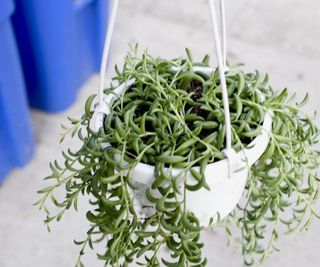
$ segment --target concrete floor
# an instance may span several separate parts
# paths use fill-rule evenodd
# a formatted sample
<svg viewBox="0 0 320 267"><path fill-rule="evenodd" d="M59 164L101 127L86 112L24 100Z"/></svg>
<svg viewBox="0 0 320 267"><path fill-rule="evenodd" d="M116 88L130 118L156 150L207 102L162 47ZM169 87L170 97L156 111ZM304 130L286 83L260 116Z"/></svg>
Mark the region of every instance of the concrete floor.
<svg viewBox="0 0 320 267"><path fill-rule="evenodd" d="M24 169L12 171L0 189L0 267L69 267L74 265L79 250L72 242L74 238L82 238L87 225L80 215L73 212L66 214L62 223L53 225L52 234L48 234L42 223L43 215L31 204L37 199L36 190L43 186L42 178L48 174L48 164L52 159L60 158L60 151L63 147L77 145L71 139L62 145L58 144L60 125L67 115L78 117L81 113L86 97L98 89L98 76L94 75L81 89L76 103L66 112L54 115L50 115L37 111L32 111L32 118L37 147L34 159ZM316 0L284 0L278 1L230 0L226 2L228 28L228 53L230 62L244 62L249 70L259 69L270 74L272 85L278 89L288 86L289 90L301 96L307 92L311 95L307 111L317 110L320 96L318 85L320 65L320 2ZM199 59L206 53L213 54L213 43L208 11L205 0L194 1L190 0L121 0L113 42L110 66L120 63L127 50L127 43L139 42L141 48L147 47L152 54L167 57L176 57L182 55L186 46L194 51L194 56ZM318 267L320 260L320 223L315 221L307 234L296 237L281 237L278 246L282 252L274 254L264 266L271 267L301 267ZM230 267L242 266L242 259L236 247L226 248L223 231L218 230L204 234L206 245L205 253L209 259L209 266ZM99 266L93 253L89 251L86 261L88 267ZM108 77L112 76L112 70L108 70ZM85 202L79 206L85 208Z"/></svg>

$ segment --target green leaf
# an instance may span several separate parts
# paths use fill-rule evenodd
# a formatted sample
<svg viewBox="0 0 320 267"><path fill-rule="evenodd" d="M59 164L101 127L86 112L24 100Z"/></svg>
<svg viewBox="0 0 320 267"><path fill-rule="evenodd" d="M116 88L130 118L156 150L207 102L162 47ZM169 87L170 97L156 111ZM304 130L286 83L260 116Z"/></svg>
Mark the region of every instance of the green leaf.
<svg viewBox="0 0 320 267"><path fill-rule="evenodd" d="M91 114L91 106L93 101L96 96L97 95L91 95L87 100L85 104L85 114L88 116L92 115Z"/></svg>

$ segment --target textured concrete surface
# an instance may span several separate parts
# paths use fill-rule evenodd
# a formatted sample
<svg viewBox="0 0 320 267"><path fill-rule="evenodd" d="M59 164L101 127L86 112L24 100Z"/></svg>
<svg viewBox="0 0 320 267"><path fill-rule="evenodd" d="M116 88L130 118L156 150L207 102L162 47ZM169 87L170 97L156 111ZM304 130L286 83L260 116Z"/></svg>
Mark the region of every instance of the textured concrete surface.
<svg viewBox="0 0 320 267"><path fill-rule="evenodd" d="M76 145L71 139L62 145L58 145L58 138L61 131L60 125L67 115L78 117L81 113L86 97L97 90L98 78L96 74L81 88L77 102L65 113L50 115L36 111L32 112L33 125L37 143L37 150L34 158L26 168L12 172L0 188L0 267L57 267L69 267L74 265L79 249L72 243L73 238L81 239L87 226L80 214L72 212L66 214L62 223L53 225L52 234L48 234L42 223L43 215L31 205L37 198L35 191L43 186L42 178L48 174L48 164L52 159L60 158L60 151L62 147ZM228 28L228 53L230 62L244 62L248 70L258 69L269 73L274 87L280 89L287 86L291 92L297 92L300 97L308 91L311 96L307 111L318 109L320 94L318 90L320 63L320 2L316 0L292 0L270 1L238 0L236 1L226 0ZM182 55L186 46L193 50L195 58L199 59L206 53L211 54L214 62L212 36L207 5L205 0L194 1L190 0L121 0L113 42L110 67L121 61L127 49L127 43L139 42L141 48L147 48L155 55L167 57L176 57ZM282 252L274 254L264 266L271 267L301 267L318 267L320 260L320 222L315 222L307 234L294 237L281 237L278 246ZM226 248L223 231L218 230L204 234L206 245L205 252L209 259L209 266L234 267L242 266L241 256L236 246ZM99 266L93 253L89 251L85 263L90 267ZM86 204L82 201L79 206L85 209ZM108 78L112 76L112 68L109 69Z"/></svg>

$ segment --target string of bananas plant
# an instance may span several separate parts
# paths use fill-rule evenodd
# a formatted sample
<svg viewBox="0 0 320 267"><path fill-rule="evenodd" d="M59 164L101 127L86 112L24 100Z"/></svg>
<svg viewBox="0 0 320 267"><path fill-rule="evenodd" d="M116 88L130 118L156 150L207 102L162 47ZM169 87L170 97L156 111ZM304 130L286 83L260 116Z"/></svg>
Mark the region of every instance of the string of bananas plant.
<svg viewBox="0 0 320 267"><path fill-rule="evenodd" d="M189 190L210 189L206 181L211 178L203 175L207 164L223 159L225 132L223 103L218 71L209 76L192 71L193 66L209 66L209 57L205 56L202 62L195 63L188 49L187 57L170 60L153 57L146 52L139 56L136 46L125 58L122 69L115 68L116 72L114 80L122 84L134 77L135 81L122 95L110 102L111 113L104 119L103 129L94 133L89 126L95 104L95 95L90 96L85 105L85 111L80 119L70 119L71 127L64 127L67 134L80 139L82 146L75 151L63 151L64 163L60 164L56 161L50 164L51 174L45 178L50 185L38 192L42 197L35 203L48 214L44 222L48 226L54 220L59 221L72 205L77 211L79 195L89 196L91 207L85 216L91 225L84 240L75 243L82 247L76 266L83 266L81 259L87 246L94 248L95 242L105 242L105 251L97 256L107 266L129 266L134 263L143 266L207 266L207 259L201 254L203 245L200 238L203 227L196 216L186 209L186 195ZM278 238L278 231L283 224L290 233L302 231L308 228L313 218L320 218L314 206L319 194L319 178L316 173L319 163L319 152L314 148L319 132L314 123L314 118L303 113L300 108L307 102L307 96L298 104L293 96L289 97L286 89L279 92L272 89L268 83L268 76L261 76L259 72L245 73L239 66L231 67L226 75L231 116L233 148L238 151L246 147L262 131L261 126L267 111L272 111L273 117L272 130L268 147L260 159L251 167L243 199L229 217L223 221L228 238L232 236L232 226L236 225L240 230L245 265L261 264L276 248L274 243ZM156 208L152 215L142 216L136 205L133 193L137 186L129 175L138 162L155 165L154 180L144 197ZM191 172L198 183L191 185L184 181L183 187L179 186L179 178L166 170L172 168L179 168L184 172ZM65 191L64 199L56 197L56 190L62 187ZM60 210L52 215L50 211L49 203L54 204ZM165 247L170 253L165 257L160 257L158 252ZM105 90L105 94L113 94L114 86ZM179 67L182 71L174 72L173 67ZM199 171L194 171L193 166L200 166Z"/></svg>

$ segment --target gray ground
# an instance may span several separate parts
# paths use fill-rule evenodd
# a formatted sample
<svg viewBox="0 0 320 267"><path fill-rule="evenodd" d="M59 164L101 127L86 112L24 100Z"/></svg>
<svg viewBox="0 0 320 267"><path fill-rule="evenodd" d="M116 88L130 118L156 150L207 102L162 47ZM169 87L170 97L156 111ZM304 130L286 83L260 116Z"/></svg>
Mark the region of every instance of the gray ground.
<svg viewBox="0 0 320 267"><path fill-rule="evenodd" d="M292 0L270 1L239 0L235 1L228 0L226 4L228 25L228 48L229 60L233 62L244 62L249 70L259 69L270 74L272 84L278 89L288 86L291 92L297 92L300 97L308 91L311 96L307 111L318 109L317 102L319 101L318 82L320 66L320 2L316 0ZM51 267L55 266L66 267L73 266L79 249L72 244L73 237L81 238L87 226L79 214L70 213L65 216L63 223L54 225L52 234L48 234L41 221L44 217L31 205L37 198L35 191L43 186L42 178L48 174L48 161L60 157L60 149L68 145L76 145L68 139L67 144L60 146L57 141L60 130L60 123L65 121L66 115L76 116L80 115L86 97L98 88L98 76L94 75L81 89L76 103L66 112L55 115L50 115L37 111L32 111L32 117L37 146L35 157L25 169L12 171L0 189L0 267ZM127 49L127 42L139 42L141 48L148 47L152 54L168 57L176 57L182 55L186 46L192 49L196 58L200 59L206 53L213 54L213 43L206 0L195 1L189 0L135 0L121 0L113 42L110 66L120 62ZM315 222L307 234L296 237L282 237L279 243L281 253L275 254L264 266L300 267L298 266L314 267L319 266L320 258L320 222ZM210 262L209 266L230 267L241 266L241 257L236 247L225 248L225 240L222 230L207 232L204 237L207 245L205 252ZM88 252L87 267L99 266L93 253ZM109 71L108 78L113 73ZM85 207L84 203L79 207Z"/></svg>

